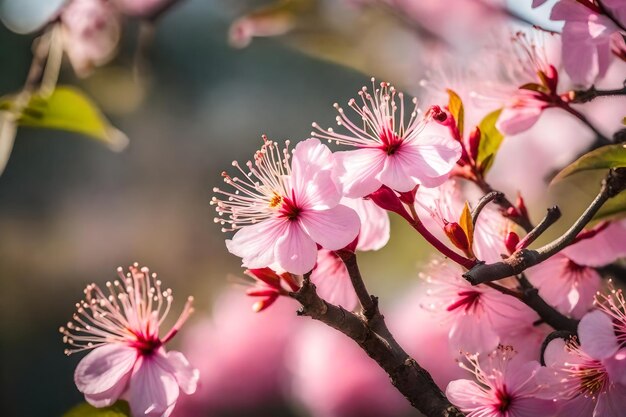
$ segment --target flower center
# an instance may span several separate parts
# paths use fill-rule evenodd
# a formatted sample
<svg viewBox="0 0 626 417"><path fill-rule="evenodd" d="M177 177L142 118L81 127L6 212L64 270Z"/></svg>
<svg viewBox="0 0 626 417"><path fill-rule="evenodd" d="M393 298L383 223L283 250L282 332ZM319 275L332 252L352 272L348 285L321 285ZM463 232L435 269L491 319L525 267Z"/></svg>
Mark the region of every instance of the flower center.
<svg viewBox="0 0 626 417"><path fill-rule="evenodd" d="M280 215L287 218L289 220L296 220L301 212L301 208L296 204L295 195L291 199L286 197L282 198L281 197L282 205L280 208Z"/></svg>
<svg viewBox="0 0 626 417"><path fill-rule="evenodd" d="M282 201L282 197L276 193L274 191L274 194L272 198L270 199L269 206L271 208L275 208L279 205L280 205Z"/></svg>
<svg viewBox="0 0 626 417"><path fill-rule="evenodd" d="M604 389L608 381L608 377L606 371L599 361L593 361L593 363L588 366L582 366L577 372L580 383L580 390L587 395L593 396Z"/></svg>
<svg viewBox="0 0 626 417"><path fill-rule="evenodd" d="M381 148L389 155L393 155L400 147L402 143L402 139L396 135L390 128L386 128L382 130L379 136L380 140L381 140L382 144Z"/></svg>
<svg viewBox="0 0 626 417"><path fill-rule="evenodd" d="M502 412L506 412L510 407L512 402L512 398L511 397L506 390L506 386L505 386L500 390L499 388L496 392L496 398L498 402L497 402L496 406L498 411Z"/></svg>
<svg viewBox="0 0 626 417"><path fill-rule="evenodd" d="M141 352L141 354L145 356L149 356L153 354L162 344L161 340L155 337L151 338L146 338L142 336L137 336L137 340L129 344L134 348Z"/></svg>
<svg viewBox="0 0 626 417"><path fill-rule="evenodd" d="M477 291L469 290L458 292L459 299L455 302L447 307L447 311L451 311L462 308L467 312L472 309L477 307L479 302L481 293Z"/></svg>

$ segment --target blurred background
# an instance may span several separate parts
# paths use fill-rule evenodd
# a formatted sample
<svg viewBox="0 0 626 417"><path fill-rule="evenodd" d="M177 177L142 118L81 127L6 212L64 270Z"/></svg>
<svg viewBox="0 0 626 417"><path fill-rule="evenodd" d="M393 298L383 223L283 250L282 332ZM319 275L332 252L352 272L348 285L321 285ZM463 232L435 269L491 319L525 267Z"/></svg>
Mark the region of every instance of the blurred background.
<svg viewBox="0 0 626 417"><path fill-rule="evenodd" d="M221 184L220 172L230 167L231 160L247 161L259 144L263 133L276 140L308 138L312 120L328 127L334 123L333 102L345 102L374 75L391 81L415 94L432 57L444 54L437 45L463 56L472 55L471 40L460 40L416 20L424 10L402 9L402 2L384 2L384 7L369 7L366 1L309 2L296 20L269 20L267 34L290 33L275 39L255 39L243 50L248 38L229 29L235 19L271 2L235 0L182 0L159 19L143 57L140 81L133 76L140 25L135 21L126 22L119 51L112 62L79 79L65 62L59 83L78 86L98 104L114 125L127 134L131 144L118 154L100 144L66 132L20 128L10 160L0 180L0 274L1 416L59 416L83 399L73 384L73 370L81 355L65 357L58 328L70 318L86 284L114 279L116 268L136 261L151 267L174 292L179 310L188 294L195 295L197 312L174 345L179 348L198 349L197 359L211 355L211 347L223 353L225 341L249 347L228 371L216 371L225 357L200 365L203 373L219 375L218 381L204 383L221 387L231 403L215 401L215 406L189 405L189 416L290 416L311 414L310 404L327 395L320 386L316 394L291 395L305 382L292 381L271 393L259 391L257 401L249 384L263 385L276 376L258 376L254 362L267 360L260 351L290 355L275 348L292 343L298 331L291 323L296 306L283 303L275 309L290 317L285 323L257 317L250 311L251 301L232 288L233 277L242 275L238 259L227 252L210 201L213 187ZM401 223L393 217L391 242L383 250L362 255L362 265L369 287L386 302L415 286L418 264L429 257L428 249ZM22 86L32 58L31 47L35 34L20 35L0 26L0 94L16 93ZM341 353L327 345L311 348L323 338L316 327L305 331L312 357L326 351L322 363ZM338 408L317 412L329 416L370 415L368 410ZM533 213L541 213L547 198L543 190L535 192ZM390 400L381 406L392 415L402 415L408 411ZM515 8L513 12L545 23L546 16ZM499 11L488 18L520 23L520 19ZM289 359L287 367L295 375L304 366L301 359ZM357 386L351 392L355 405L368 388ZM591 138L582 137L569 153L577 153ZM503 179L500 184L514 192L519 186ZM275 345L264 346L263 337L275 340ZM499 8L498 2L475 2ZM476 29L470 15L466 26ZM488 15L473 9L482 20ZM386 383L384 375L376 375L377 380ZM357 381L368 380L364 372Z"/></svg>

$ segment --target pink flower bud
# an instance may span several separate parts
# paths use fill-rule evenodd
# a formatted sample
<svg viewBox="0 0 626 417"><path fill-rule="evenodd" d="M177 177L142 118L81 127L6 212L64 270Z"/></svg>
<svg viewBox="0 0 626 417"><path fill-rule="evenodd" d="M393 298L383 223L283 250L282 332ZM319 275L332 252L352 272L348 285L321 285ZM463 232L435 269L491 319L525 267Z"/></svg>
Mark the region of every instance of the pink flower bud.
<svg viewBox="0 0 626 417"><path fill-rule="evenodd" d="M447 117L447 113L443 110L438 105L434 105L429 108L427 115L429 115L436 121L441 124L446 124Z"/></svg>
<svg viewBox="0 0 626 417"><path fill-rule="evenodd" d="M469 149L470 156L473 161L477 161L478 153L481 137L481 132L479 127L475 126L470 132L468 139Z"/></svg>
<svg viewBox="0 0 626 417"><path fill-rule="evenodd" d="M386 210L394 212L400 215L406 219L410 222L414 221L407 212L402 203L400 199L392 189L384 185L376 191L370 194L368 197L369 198L380 207Z"/></svg>

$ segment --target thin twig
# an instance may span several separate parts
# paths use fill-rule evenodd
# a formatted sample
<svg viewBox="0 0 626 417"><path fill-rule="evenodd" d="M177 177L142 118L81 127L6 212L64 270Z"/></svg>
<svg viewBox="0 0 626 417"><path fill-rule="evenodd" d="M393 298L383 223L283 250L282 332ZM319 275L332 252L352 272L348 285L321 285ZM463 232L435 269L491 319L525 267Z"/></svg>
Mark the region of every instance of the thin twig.
<svg viewBox="0 0 626 417"><path fill-rule="evenodd" d="M626 188L626 168L611 169L602 184L600 192L574 224L560 237L544 246L534 250L524 249L517 251L503 261L491 264L479 263L463 275L472 285L494 281L519 274L528 268L546 260L573 242L578 234L591 220L606 201L618 194Z"/></svg>
<svg viewBox="0 0 626 417"><path fill-rule="evenodd" d="M475 226L481 211L486 205L495 200L504 198L504 193L497 191L491 191L483 196L479 201L476 206L472 211L471 216L472 218L472 222Z"/></svg>
<svg viewBox="0 0 626 417"><path fill-rule="evenodd" d="M522 249L527 247L533 242L561 217L561 212L557 205L547 209L547 213L537 226L526 235L517 245L517 249Z"/></svg>
<svg viewBox="0 0 626 417"><path fill-rule="evenodd" d="M530 232L534 227L529 218L526 216L520 214L516 215L511 215L510 212L520 213L519 212L518 208L512 203L508 199L505 194L500 192L500 194L492 201L501 207L503 215L523 228L526 232ZM475 182L481 189L484 194L489 194L495 191L483 178Z"/></svg>
<svg viewBox="0 0 626 417"><path fill-rule="evenodd" d="M587 90L579 90L573 92L573 99L570 103L585 103L593 100L598 97L615 96L626 95L626 82L622 88L607 90L597 90L594 85Z"/></svg>

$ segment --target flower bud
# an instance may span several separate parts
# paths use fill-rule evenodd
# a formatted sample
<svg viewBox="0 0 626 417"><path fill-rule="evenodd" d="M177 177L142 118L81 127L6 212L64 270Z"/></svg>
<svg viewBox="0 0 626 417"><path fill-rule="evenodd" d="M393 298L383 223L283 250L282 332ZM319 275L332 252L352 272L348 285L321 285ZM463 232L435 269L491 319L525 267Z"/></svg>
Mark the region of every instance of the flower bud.
<svg viewBox="0 0 626 417"><path fill-rule="evenodd" d="M451 242L459 249L463 250L464 252L468 252L470 248L468 239L465 232L461 226L455 222L450 223L446 223L444 227L444 231Z"/></svg>
<svg viewBox="0 0 626 417"><path fill-rule="evenodd" d="M470 132L468 139L469 151L470 156L473 161L477 161L478 153L481 137L481 132L479 127L475 126Z"/></svg>
<svg viewBox="0 0 626 417"><path fill-rule="evenodd" d="M518 245L520 241L520 237L514 232L512 231L507 233L506 237L504 242L507 249L510 254L514 253L517 249L517 245Z"/></svg>
<svg viewBox="0 0 626 417"><path fill-rule="evenodd" d="M376 191L372 193L368 196L372 201L380 207L386 210L394 212L400 215L410 222L414 221L407 212L402 203L402 202L395 192L390 188L384 185Z"/></svg>
<svg viewBox="0 0 626 417"><path fill-rule="evenodd" d="M427 115L429 115L436 121L441 124L445 124L445 123L447 119L447 113L443 110L442 110L440 106L436 105L432 105L429 109L427 113Z"/></svg>

